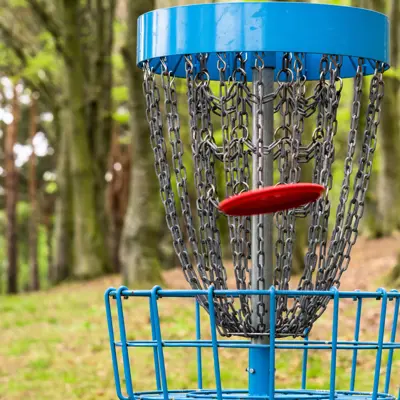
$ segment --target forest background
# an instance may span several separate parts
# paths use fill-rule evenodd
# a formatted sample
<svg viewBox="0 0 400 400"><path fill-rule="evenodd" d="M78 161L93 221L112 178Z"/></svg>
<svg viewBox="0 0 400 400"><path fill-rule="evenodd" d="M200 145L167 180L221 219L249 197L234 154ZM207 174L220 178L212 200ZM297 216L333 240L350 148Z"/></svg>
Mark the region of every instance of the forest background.
<svg viewBox="0 0 400 400"><path fill-rule="evenodd" d="M0 0L0 390L0 400L116 399L102 295L106 288L124 283L135 288L157 283L169 288L188 288L174 252L162 205L154 167L142 88L143 74L136 66L136 20L139 15L156 8L202 2L193 0ZM342 289L374 290L378 287L400 288L400 105L399 101L400 79L400 0L320 0L314 2L370 8L387 14L391 21L391 69L385 73L385 96L372 177L366 201L365 215L360 228L361 236L353 250L351 268L343 275ZM186 388L196 385L195 349L165 351L171 387ZM166 339L193 338L193 304L180 300L163 308L162 321L167 324ZM220 352L225 387L246 387L247 354L229 350ZM351 117L352 84L343 92L338 118L336 162L343 166ZM282 352L277 360L277 388L300 387L301 357ZM147 302L129 300L126 307L129 323L135 323L129 339L150 337ZM135 389L153 388L152 353L135 349L133 374ZM326 389L329 384L325 354L310 352L307 388ZM366 340L376 340L380 302L362 305L367 319L360 324ZM368 390L373 379L375 354L372 350L359 360L358 387ZM341 313L340 339L352 340L355 311L349 303ZM337 386L348 391L351 363L350 357L340 356L337 373ZM294 260L295 273L300 271L304 260L306 227L298 229ZM315 337L324 338L329 330L331 314L329 309L315 327ZM400 353L394 353L392 376L400 377ZM181 134L186 146L190 146L190 132L183 120ZM332 198L338 193L341 180L333 177ZM213 376L204 370L204 385L212 388ZM204 365L212 365L212 356L205 351ZM178 90L180 104L187 102L184 90ZM397 394L399 381L394 378L393 394ZM365 110L368 99L364 97L361 109ZM229 240L225 232L222 237L224 245Z"/></svg>
<svg viewBox="0 0 400 400"><path fill-rule="evenodd" d="M142 86L142 72L135 66L136 22L138 15L155 8L186 4L183 0L106 0L90 1L0 0L0 293L15 293L43 289L71 279L89 279L111 273L121 273L124 281L129 285L160 280L162 270L174 267L177 263L162 208L152 159ZM400 228L400 219L399 60L400 2L396 0L337 0L321 2L327 4L342 4L369 8L386 13L391 19L391 69L386 75L385 99L373 172L361 234L369 238L390 236ZM346 93L338 114L343 123L339 124L338 141L346 144L351 109L348 105L352 95L350 91ZM294 264L300 269L303 262L305 243L297 239ZM182 133L185 142L190 143L188 127L183 124ZM345 146L335 154L339 164L345 156ZM393 278L399 275L398 267L393 264ZM334 179L334 185L340 185L340 179ZM183 90L181 102L186 102ZM298 231L298 237L307 236Z"/></svg>

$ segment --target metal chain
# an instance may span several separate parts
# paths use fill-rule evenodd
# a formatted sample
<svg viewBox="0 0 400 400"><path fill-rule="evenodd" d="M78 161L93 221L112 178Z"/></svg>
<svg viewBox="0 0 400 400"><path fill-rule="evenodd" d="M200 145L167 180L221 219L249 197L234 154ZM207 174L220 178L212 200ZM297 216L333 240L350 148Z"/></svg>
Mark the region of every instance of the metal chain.
<svg viewBox="0 0 400 400"><path fill-rule="evenodd" d="M328 264L332 262L338 249L339 244L343 235L346 206L350 192L350 180L353 169L353 160L356 147L356 141L360 116L362 96L363 80L363 59L359 59L356 75L354 82L351 123L348 140L348 146L347 155L344 164L344 177L342 183L339 199L339 204L337 209L335 226L333 230L331 240L328 257Z"/></svg>
<svg viewBox="0 0 400 400"><path fill-rule="evenodd" d="M239 53L235 55L233 71L228 81L231 85L228 97L224 102L224 108L225 112L222 120L224 139L224 163L226 182L227 196L235 195L250 189L250 168L251 150L247 147L251 140L249 130L248 101L250 92L248 85L246 70L247 54ZM251 258L251 217L228 217L229 230L235 276L238 288L248 288L250 283L249 263ZM241 318L243 322L245 332L252 332L250 307L247 300L242 298L241 303L243 308ZM220 80L220 93L224 92L224 84Z"/></svg>
<svg viewBox="0 0 400 400"><path fill-rule="evenodd" d="M380 123L381 115L381 103L384 96L384 85L383 76L384 66L380 63L376 63L374 75L371 80L370 88L369 103L367 111L367 120L362 148L354 185L354 193L351 200L340 242L335 257L331 256L332 264L335 268L332 272L324 276L328 285L334 285L338 287L340 283L340 276L347 270L350 260L350 254L352 246L356 243L358 232L359 223L364 212L366 193L372 171L372 163L377 144L377 131ZM354 105L354 110L357 111L358 106ZM359 88L360 96L363 88Z"/></svg>
<svg viewBox="0 0 400 400"><path fill-rule="evenodd" d="M335 90L337 81L341 82L340 75L340 65L336 61L330 63L328 56L324 56L321 60L320 67L320 81L316 88L319 98L319 102L317 120L317 126L313 134L313 140L319 143L315 152L315 159L313 177L313 182L323 185L326 189L326 194L311 206L311 224L309 230L309 247L306 257L306 265L310 265L310 270L305 269L305 273L300 281L299 288L304 289L312 287L312 283L310 278L316 268L320 271L324 268L330 209L329 191L332 184L332 173L331 169L334 155L334 147L333 138L337 130L337 122L336 115L340 99L341 90L342 86L339 86L339 90ZM326 80L328 73L330 77L329 84Z"/></svg>
<svg viewBox="0 0 400 400"><path fill-rule="evenodd" d="M230 146L229 123L229 114L236 110L230 104L234 98L234 93L229 87L226 77L227 62L226 61L226 54L218 54L217 68L219 72L219 105L221 124L221 128L223 148L223 159L225 178L225 195L230 196L233 192L234 182L232 172L232 161L235 155L230 152L234 149ZM249 318L251 313L249 305L249 300L247 296L239 296L240 306L238 315L241 331L247 332L249 325ZM240 290L247 289L246 278L246 270L241 270L239 264L234 264L234 269L236 280L236 288ZM233 219L228 218L229 230L232 246L237 248L238 244L233 232L235 228ZM235 258L237 253L233 253Z"/></svg>
<svg viewBox="0 0 400 400"><path fill-rule="evenodd" d="M180 135L180 122L178 110L178 103L176 89L175 80L168 69L165 58L161 60L162 68L161 78L164 91L166 117L167 121L169 141L171 145L172 157L172 164L175 174L177 182L177 190L188 236L189 242L190 243L199 274L206 285L207 283L206 274L204 268L204 260L198 249L196 232L194 226L187 184L187 172L183 162L184 149Z"/></svg>
<svg viewBox="0 0 400 400"><path fill-rule="evenodd" d="M294 55L293 71L295 72L295 79L293 83L292 100L292 136L290 141L289 164L289 183L299 183L301 176L301 171L299 159L300 148L302 141L302 137L304 129L304 120L305 112L303 111L307 101L305 97L306 91L306 77L304 74L303 55L296 53ZM279 288L283 290L288 290L292 267L294 246L295 239L296 209L286 211L287 225L286 252L288 255L284 264ZM290 323L288 318L290 315L288 308L288 298L281 296L277 302L277 312L280 317L280 322L282 326L286 326L291 329Z"/></svg>
<svg viewBox="0 0 400 400"><path fill-rule="evenodd" d="M337 132L337 115L343 84L340 74L342 62L341 58L337 56L324 56L321 61L320 69L321 73L320 84L326 89L321 92L326 94L325 100L321 102L320 112L317 119L317 129L313 136L318 137L323 134L323 140L316 157L314 173L314 179L317 179L316 183L323 185L326 189L325 195L316 202L312 215L312 224L309 231L309 250L306 256L306 263L303 278L307 273L309 279L316 268L316 290L320 285L320 277L326 267L328 224L330 214L331 204L329 197L329 192L332 187L332 165L334 158L334 138ZM312 317L320 307L326 307L326 298L311 296L295 301L291 315L291 322L300 314L303 324L295 326L299 330L306 329ZM310 286L310 280L301 278L298 290L304 290L303 284ZM329 75L329 84L326 83L327 71ZM312 265L308 265L307 261L313 261Z"/></svg>
<svg viewBox="0 0 400 400"><path fill-rule="evenodd" d="M280 149L280 155L278 159L278 168L280 176L279 183L284 184L290 183L290 179L297 167L292 168L294 159L290 157L290 152L293 145L293 131L292 127L293 105L293 92L294 74L292 68L292 57L291 53L287 53L283 56L282 65L282 69L279 71L277 79L280 89L277 109L280 113L281 123L275 131L275 139L282 138ZM275 244L276 264L274 278L275 286L282 290L285 280L285 276L290 268L291 264L291 258L292 242L294 231L293 221L289 211L283 211L275 214L276 225L278 232L278 238ZM278 309L284 308L283 299L281 296L278 300Z"/></svg>
<svg viewBox="0 0 400 400"><path fill-rule="evenodd" d="M221 243L220 234L216 224L219 214L217 210L217 189L215 167L215 155L208 143L214 141L213 134L213 126L211 122L211 107L209 93L209 77L207 69L207 55L199 55L200 68L198 74L194 73L193 65L190 59L186 57L187 80L192 80L194 85L188 85L190 124L192 140L192 153L194 161L195 175L195 181L197 192L197 206L200 225L201 248L204 258L207 277L207 286L212 285L217 289L227 289L227 281L226 270L222 263ZM232 305L234 299L228 298L219 298L215 305L220 332L225 335L231 331L235 331L240 324L238 314Z"/></svg>
<svg viewBox="0 0 400 400"><path fill-rule="evenodd" d="M173 240L173 245L177 255L181 263L185 277L193 288L198 289L202 288L200 281L190 261L190 258L184 242L177 215L174 194L171 185L171 175L167 157L167 152L166 145L163 134L163 123L160 108L160 94L156 83L154 74L150 67L149 63L144 64L144 79L143 88L147 105L146 114L150 129L150 138L155 160L155 171L159 181L161 198L165 209L167 225L171 232Z"/></svg>
<svg viewBox="0 0 400 400"><path fill-rule="evenodd" d="M255 169L253 173L256 177L253 181L253 185L256 180L256 188L260 188L264 186L263 177L264 164L263 160L264 154L264 133L264 111L263 113L265 87L263 80L263 73L265 65L261 54L256 55L253 77L254 92L256 103L254 109L254 113L253 117L256 121L253 143L256 143L253 156L255 159ZM256 265L252 264L252 269L257 267L257 273L258 279L256 286L258 290L266 290L266 284L263 271L265 267L264 240L264 224L262 215L253 216L252 224L255 224L257 231L257 244L256 248L257 254L256 259ZM265 322L268 319L265 301L265 297L259 295L255 310L251 310L255 318L252 325L257 325L256 330L259 333L265 332L267 328ZM252 283L250 280L249 287L252 287Z"/></svg>
<svg viewBox="0 0 400 400"><path fill-rule="evenodd" d="M271 153L279 175L278 184L296 183L300 181L302 164L313 163L313 181L326 187L326 194L313 204L288 211L275 213L276 236L275 249L274 284L278 289L288 289L291 278L292 256L296 237L295 232L297 218L310 217L308 245L303 273L298 284L298 290L327 290L333 286L339 287L342 274L348 269L351 250L357 239L358 227L364 211L366 193L371 173L384 90L383 79L383 65L378 62L371 81L367 121L356 171L354 167L356 141L358 136L365 60L359 59L356 67L347 152L344 162L344 174L333 232L328 242L328 224L331 208L329 193L333 182L332 168L335 157L335 138L338 128L337 114L343 86L341 75L342 58L335 55L323 55L320 61L320 78L310 96L306 96L307 73L305 56L297 53L283 53L281 69L276 74L277 85L273 92L267 94L261 77L264 66L264 54L250 53L219 54L212 56L205 54L184 56L192 156L193 160L197 216L192 213L188 180L188 168L185 162L178 107L178 97L174 75L164 57L160 61L161 83L163 87L168 146L166 142L160 105L161 99L154 72L148 62L144 66L144 91L147 106L146 113L150 128L150 137L155 159L155 167L167 221L185 277L193 289L208 288L211 284L217 289L228 289L228 278L223 260L219 224L227 220L236 289L251 289L251 268L258 268L257 276L262 277L266 258L263 253L265 236L262 218L253 218L254 227L257 231L256 255L252 255L251 240L252 220L248 217L222 217L218 210L219 196L228 197L250 189L252 175L256 187L263 188L263 158ZM262 295L251 306L250 297L242 295L237 303L230 297L215 299L215 308L219 332L223 335L255 336L268 334L265 318L267 311ZM311 296L290 300L281 295L277 298L276 311L277 315L276 328L277 336L298 336L309 330L326 309L329 299ZM280 122L274 133L274 141L269 144L263 143L263 105L274 101L274 113L280 116ZM305 120L315 115L315 125L310 142L303 137ZM219 78L219 85L212 86L208 69L210 60L215 60ZM184 233L179 223L174 195L178 195ZM217 170L223 168L225 190L218 185ZM172 188L171 168L174 173L177 187L175 194ZM199 299L204 308L208 309L207 297L201 295ZM259 289L265 289L265 283L261 277L256 284ZM254 71L252 85L247 76L250 68ZM254 133L248 128L253 117ZM167 160L170 149L171 161Z"/></svg>

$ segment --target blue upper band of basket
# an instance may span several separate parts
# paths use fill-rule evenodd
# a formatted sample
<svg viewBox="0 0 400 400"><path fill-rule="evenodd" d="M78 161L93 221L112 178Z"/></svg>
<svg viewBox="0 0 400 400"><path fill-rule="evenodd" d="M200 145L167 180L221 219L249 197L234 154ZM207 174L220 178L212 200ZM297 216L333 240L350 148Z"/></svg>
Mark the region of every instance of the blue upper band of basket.
<svg viewBox="0 0 400 400"><path fill-rule="evenodd" d="M220 78L217 66L217 53L225 53L227 63L227 71L231 73L235 52L248 52L248 58L263 53L265 66L281 68L283 52L304 53L305 74L309 80L320 79L320 62L322 54L343 56L342 77L353 77L360 57L365 59L364 66L364 74L374 73L375 61L389 63L389 23L387 17L383 14L364 9L342 6L300 3L273 3L250 2L248 3L224 3L183 6L156 10L142 15L138 20L137 62L140 67L144 61L149 61L156 72L160 72L160 58L167 57L168 67L179 77L185 77L185 67L184 56L209 53L208 70L211 79L216 80ZM249 73L254 64L248 61Z"/></svg>

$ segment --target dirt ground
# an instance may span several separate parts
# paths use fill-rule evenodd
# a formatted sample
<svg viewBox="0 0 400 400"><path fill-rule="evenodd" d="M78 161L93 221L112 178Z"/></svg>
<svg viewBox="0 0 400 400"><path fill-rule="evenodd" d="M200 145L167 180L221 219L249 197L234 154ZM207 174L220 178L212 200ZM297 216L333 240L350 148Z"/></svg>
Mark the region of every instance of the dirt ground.
<svg viewBox="0 0 400 400"><path fill-rule="evenodd" d="M359 238L351 253L351 260L349 268L342 276L340 290L375 290L379 287L384 287L387 289L400 289L399 287L393 287L388 279L389 274L396 264L397 257L400 252L400 232L391 237L378 239L370 239L363 237ZM110 286L117 287L121 286L121 279L120 275L110 275L88 282L84 285L78 282L60 286L55 289L49 289L58 291L69 290L73 286L77 291L84 290L89 285L94 289L101 291ZM183 275L181 268L177 267L164 272L162 287L172 289L189 289L190 287ZM227 269L229 281L228 282L230 288L235 289L235 284L233 273L233 266L230 261L226 261L225 265ZM297 283L298 278L293 276L293 283Z"/></svg>
<svg viewBox="0 0 400 400"><path fill-rule="evenodd" d="M396 265L397 256L400 251L400 233L391 237L379 239L371 239L360 237L352 250L350 266L342 278L340 290L375 290L377 283L389 289L388 285L387 278L391 270ZM179 289L184 289L188 288L188 284L185 279L180 268L175 268L164 273L165 284L170 288ZM227 266L228 273L233 270L232 263L228 263ZM234 288L234 279L230 275L230 288Z"/></svg>

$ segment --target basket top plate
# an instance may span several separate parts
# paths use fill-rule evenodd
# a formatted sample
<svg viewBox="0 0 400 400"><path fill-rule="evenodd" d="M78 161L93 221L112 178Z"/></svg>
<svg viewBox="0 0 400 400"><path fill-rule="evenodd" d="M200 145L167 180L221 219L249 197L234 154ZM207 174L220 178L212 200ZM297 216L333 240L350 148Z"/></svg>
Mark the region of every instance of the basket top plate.
<svg viewBox="0 0 400 400"><path fill-rule="evenodd" d="M155 10L138 17L138 28L137 62L140 67L144 61L149 60L156 71L160 70L160 57L167 57L169 67L179 77L185 77L184 55L206 53L215 58L215 62L208 62L210 79L219 79L216 53L227 53L227 61L229 70L229 54L237 52L264 53L264 60L267 66L280 67L283 52L305 53L305 63L307 78L311 80L319 79L321 54L344 55L341 77L353 77L357 66L357 57L365 58L365 74L371 74L374 70L374 60L389 63L389 19L383 14L368 10L344 6L302 3L276 2L241 2L234 3L203 4L175 7Z"/></svg>

